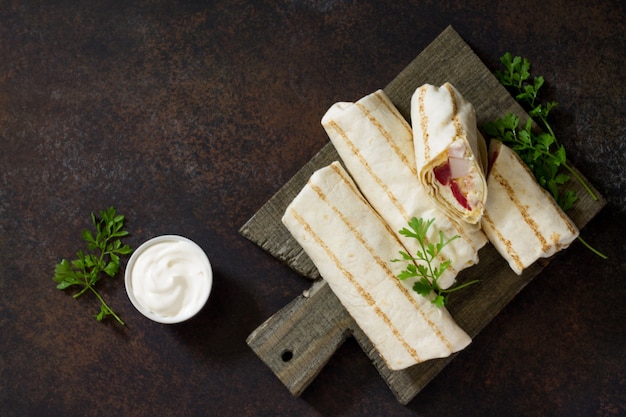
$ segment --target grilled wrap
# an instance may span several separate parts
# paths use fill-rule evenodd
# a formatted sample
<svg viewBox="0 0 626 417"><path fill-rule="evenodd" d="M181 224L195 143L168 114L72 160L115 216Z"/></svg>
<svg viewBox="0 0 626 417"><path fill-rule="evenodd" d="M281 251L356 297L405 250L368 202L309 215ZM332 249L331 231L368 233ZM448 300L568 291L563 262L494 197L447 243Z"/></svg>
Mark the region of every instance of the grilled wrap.
<svg viewBox="0 0 626 417"><path fill-rule="evenodd" d="M557 204L550 194L539 185L526 165L514 151L498 140L492 139L489 148L489 158L491 165L487 179L489 195L482 220L482 227L490 241L498 251L507 261L510 267L518 274L541 257L548 257L565 248L578 236L579 232L576 226Z"/></svg>
<svg viewBox="0 0 626 417"><path fill-rule="evenodd" d="M305 186L286 209L282 220L289 231L310 257L335 294L363 331L369 338L388 367L393 370L403 369L429 359L445 357L467 346L472 340L457 324L446 309L437 307L426 298L412 291L411 283L400 281L396 276L406 266L389 260L396 258L400 250L405 250L394 232L366 201L348 174L337 161L316 171Z"/></svg>
<svg viewBox="0 0 626 417"><path fill-rule="evenodd" d="M415 90L411 100L411 117L414 136L414 152L420 182L437 205L454 219L479 227L487 195L487 188L485 179L486 151L485 140L477 130L475 113L472 105L462 97L456 88L449 83L445 83L440 88L426 83Z"/></svg>

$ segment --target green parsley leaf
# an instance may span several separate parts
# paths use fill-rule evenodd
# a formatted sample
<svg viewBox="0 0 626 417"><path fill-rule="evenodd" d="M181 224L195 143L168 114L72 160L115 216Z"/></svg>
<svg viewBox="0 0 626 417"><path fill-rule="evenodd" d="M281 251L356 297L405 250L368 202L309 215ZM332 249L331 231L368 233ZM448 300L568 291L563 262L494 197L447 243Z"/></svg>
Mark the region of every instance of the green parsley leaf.
<svg viewBox="0 0 626 417"><path fill-rule="evenodd" d="M409 222L409 228L404 228L399 231L400 234L418 240L421 250L417 250L415 256L412 256L403 251L400 251L401 259L393 259L391 262L408 261L406 268L397 275L398 279L403 280L411 278L416 278L412 288L417 293L425 297L429 297L434 294L431 302L438 307L443 307L447 301L450 293L478 282L478 280L471 281L462 285L452 286L446 289L439 288L438 280L451 264L451 261L447 259L435 265L435 260L439 255L445 246L461 236L456 235L449 239L445 238L443 231L440 230L438 235L439 241L434 244L427 240L428 231L435 219L425 221L421 218L413 217Z"/></svg>
<svg viewBox="0 0 626 417"><path fill-rule="evenodd" d="M69 261L64 259L55 266L55 273L53 279L59 290L64 290L73 286L77 286L82 288L72 296L77 298L87 291L92 292L100 302L100 311L95 317L99 322L111 315L119 324L124 325L123 321L109 306L95 288L95 285L101 277L103 273L113 278L119 270L120 262L120 255L129 255L132 251L129 245L122 244L120 238L129 234L123 229L125 217L116 213L114 206L105 210L100 212L100 218L91 212L91 219L96 231L95 238L91 231L85 229L81 235L87 246L87 250L94 253L86 253L79 249L76 254L76 259Z"/></svg>

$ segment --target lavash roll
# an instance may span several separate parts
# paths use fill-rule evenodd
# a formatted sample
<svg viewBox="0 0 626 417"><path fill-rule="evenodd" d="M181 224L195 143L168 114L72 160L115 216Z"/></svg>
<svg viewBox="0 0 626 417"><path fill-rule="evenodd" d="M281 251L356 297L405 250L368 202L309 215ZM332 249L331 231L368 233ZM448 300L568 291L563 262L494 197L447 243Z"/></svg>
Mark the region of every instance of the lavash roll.
<svg viewBox="0 0 626 417"><path fill-rule="evenodd" d="M355 102L339 102L331 106L322 119L322 124L347 169L367 200L396 233L407 225L412 217L435 220L429 231L429 242L438 242L440 230L448 238L460 236L444 248L438 261L451 260L451 265L438 280L439 287L446 289L453 284L459 271L478 262L478 250L488 242L483 232L478 228L454 221L431 200L418 180L411 127L383 91L379 89ZM404 246L412 256L420 249L417 239L398 236Z"/></svg>
<svg viewBox="0 0 626 417"><path fill-rule="evenodd" d="M388 367L393 370L400 370L429 359L445 357L466 347L471 341L470 337L458 326L445 308L436 307L430 300L412 291L410 284L399 280L396 275L406 266L399 262L390 262L403 248L395 233L366 201L348 174L337 161L316 171L285 211L282 220L289 231L309 256L342 304L371 341Z"/></svg>
<svg viewBox="0 0 626 417"><path fill-rule="evenodd" d="M475 112L471 103L464 99L457 89L449 83L445 83L440 88L426 83L415 90L411 100L411 117L414 136L414 150L419 180L428 193L438 206L454 219L479 226L488 192L485 177L486 162L485 158L486 142L477 129Z"/></svg>
<svg viewBox="0 0 626 417"><path fill-rule="evenodd" d="M519 275L526 268L540 258L546 258L567 247L578 237L579 231L577 227L558 205L551 195L539 185L526 165L513 150L498 140L492 139L489 148L491 165L487 179L489 197L482 217L482 227L491 243L506 260L513 271Z"/></svg>

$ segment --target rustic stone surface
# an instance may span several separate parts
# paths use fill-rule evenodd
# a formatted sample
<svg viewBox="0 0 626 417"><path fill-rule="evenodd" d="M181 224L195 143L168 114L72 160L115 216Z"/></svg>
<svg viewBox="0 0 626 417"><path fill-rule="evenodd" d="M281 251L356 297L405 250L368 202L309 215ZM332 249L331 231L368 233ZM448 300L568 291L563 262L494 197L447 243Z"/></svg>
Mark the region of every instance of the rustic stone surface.
<svg viewBox="0 0 626 417"><path fill-rule="evenodd" d="M374 2L186 2L154 0L137 5L126 2L3 2L0 13L0 345L0 416L303 415L531 415L625 415L625 260L625 96L626 11L621 1L555 2L538 6L534 1L418 3ZM311 285L238 234L238 228L328 141L318 121L333 101L356 99L386 84L450 23L491 69L497 67L499 55L508 50L528 57L547 80L549 97L560 103L553 122L574 163L607 198L609 205L583 230L584 238L610 255L602 262L577 244L558 256L473 342L407 406L399 405L357 344L349 339L300 397L294 398L246 345L245 338L267 318ZM54 264L81 247L80 230L89 227L89 213L113 205L127 217L132 247L158 234L175 233L190 237L204 248L215 267L215 288L207 307L186 325L166 326L149 322L133 309L125 294L121 276L102 285L103 294L128 323L125 328L94 322L97 305L89 296L78 300L55 289L51 280Z"/></svg>

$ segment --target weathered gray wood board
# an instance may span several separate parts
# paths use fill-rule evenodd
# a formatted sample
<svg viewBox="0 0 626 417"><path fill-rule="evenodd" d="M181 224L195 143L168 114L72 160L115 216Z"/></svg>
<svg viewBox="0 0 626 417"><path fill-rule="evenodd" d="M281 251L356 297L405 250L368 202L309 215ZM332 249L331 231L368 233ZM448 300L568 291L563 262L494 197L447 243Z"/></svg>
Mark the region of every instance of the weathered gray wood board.
<svg viewBox="0 0 626 417"><path fill-rule="evenodd" d="M428 361L401 371L391 371L384 364L373 347L319 275L314 265L280 222L285 208L301 189L313 171L339 159L334 148L329 143L313 158L240 229L241 234L287 264L300 274L314 281L311 288L267 320L248 337L247 343L294 395L299 395L315 377L346 338L353 335L375 366L398 400L405 405L458 354L444 359ZM476 107L478 126L512 112L524 119L528 117L515 101L455 31L450 26L394 79L384 90L406 119L410 120L410 98L416 88L425 83L440 85L448 80ZM478 277L482 281L450 299L448 309L457 322L470 336L475 337L508 303L529 282L548 264L549 259L539 261L526 270L522 276L516 276L490 244L480 251L480 263L462 272L458 278L460 282ZM580 199L568 215L581 228L597 214L606 202L594 189L600 200L594 201L578 183L571 181L571 188L577 191Z"/></svg>

